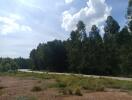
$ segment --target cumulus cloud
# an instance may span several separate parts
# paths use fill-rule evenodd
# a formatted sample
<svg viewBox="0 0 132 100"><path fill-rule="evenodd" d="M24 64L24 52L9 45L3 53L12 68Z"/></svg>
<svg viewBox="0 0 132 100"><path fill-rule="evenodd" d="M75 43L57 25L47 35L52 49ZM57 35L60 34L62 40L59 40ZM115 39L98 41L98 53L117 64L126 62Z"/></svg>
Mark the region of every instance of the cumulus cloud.
<svg viewBox="0 0 132 100"><path fill-rule="evenodd" d="M75 0L65 0L65 3L68 4L73 2Z"/></svg>
<svg viewBox="0 0 132 100"><path fill-rule="evenodd" d="M70 13L70 10L64 11L62 15L63 18L62 22L62 26L61 24L62 28L63 28L67 31L70 31L76 29L76 25L79 20L85 21L83 22L87 25L86 26L87 31L89 31L92 25L95 24L100 27L102 27L102 23L106 20L107 16L110 15L112 8L107 5L105 1L106 0L90 0L88 1L87 2L87 6L80 9L81 10L75 13L73 15L71 11Z"/></svg>
<svg viewBox="0 0 132 100"><path fill-rule="evenodd" d="M19 18L21 17L13 14L12 13L9 17L1 16L0 17L0 34L6 35L6 34L10 33L24 31L22 32L32 31L32 30L29 26L18 23L17 20L21 19Z"/></svg>

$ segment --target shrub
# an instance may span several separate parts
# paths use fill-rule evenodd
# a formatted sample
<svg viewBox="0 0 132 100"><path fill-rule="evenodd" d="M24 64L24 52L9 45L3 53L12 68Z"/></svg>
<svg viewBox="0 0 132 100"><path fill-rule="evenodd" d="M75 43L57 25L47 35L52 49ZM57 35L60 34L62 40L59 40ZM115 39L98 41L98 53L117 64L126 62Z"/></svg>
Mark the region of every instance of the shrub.
<svg viewBox="0 0 132 100"><path fill-rule="evenodd" d="M7 87L1 86L0 85L0 90L4 89L5 88Z"/></svg>
<svg viewBox="0 0 132 100"><path fill-rule="evenodd" d="M75 91L75 95L82 96L83 95L80 89L78 87Z"/></svg>
<svg viewBox="0 0 132 100"><path fill-rule="evenodd" d="M73 95L73 90L69 88L68 91L69 94L72 95Z"/></svg>
<svg viewBox="0 0 132 100"><path fill-rule="evenodd" d="M39 86L34 86L31 91L36 92L42 91L42 88Z"/></svg>

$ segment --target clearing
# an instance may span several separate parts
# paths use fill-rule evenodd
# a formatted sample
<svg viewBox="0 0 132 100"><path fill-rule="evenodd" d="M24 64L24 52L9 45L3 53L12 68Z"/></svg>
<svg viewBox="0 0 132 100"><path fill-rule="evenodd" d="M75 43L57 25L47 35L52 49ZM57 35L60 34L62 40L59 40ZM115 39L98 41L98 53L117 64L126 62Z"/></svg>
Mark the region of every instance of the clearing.
<svg viewBox="0 0 132 100"><path fill-rule="evenodd" d="M72 76L58 75L39 74L29 73L31 74L24 73L10 74L5 73L7 74L1 74L0 77L0 100L132 100L132 82L130 81L126 81L116 80L101 78L98 79L94 78L85 78L77 76L71 75Z"/></svg>

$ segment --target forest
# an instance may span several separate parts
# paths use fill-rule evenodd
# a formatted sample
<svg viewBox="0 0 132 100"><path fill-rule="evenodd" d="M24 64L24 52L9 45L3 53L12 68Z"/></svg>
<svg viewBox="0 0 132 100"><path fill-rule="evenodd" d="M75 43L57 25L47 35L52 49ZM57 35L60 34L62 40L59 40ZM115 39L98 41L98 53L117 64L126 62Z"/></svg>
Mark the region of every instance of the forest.
<svg viewBox="0 0 132 100"><path fill-rule="evenodd" d="M104 32L103 36L99 29L96 25L93 25L90 32L86 32L86 27L83 21L79 21L77 25L76 26L77 28L70 33L70 37L66 40L64 41L58 40L50 41L46 43L40 43L36 49L34 49L30 52L30 56L29 59L19 58L14 59L8 58L1 58L0 61L0 71L7 71L21 69L25 69L40 70L52 72L61 72L85 74L96 75L100 75L121 76L131 76L132 74L132 21L128 22L128 25L124 25L124 27L121 27L117 21L111 16L108 16L106 21L104 25Z"/></svg>

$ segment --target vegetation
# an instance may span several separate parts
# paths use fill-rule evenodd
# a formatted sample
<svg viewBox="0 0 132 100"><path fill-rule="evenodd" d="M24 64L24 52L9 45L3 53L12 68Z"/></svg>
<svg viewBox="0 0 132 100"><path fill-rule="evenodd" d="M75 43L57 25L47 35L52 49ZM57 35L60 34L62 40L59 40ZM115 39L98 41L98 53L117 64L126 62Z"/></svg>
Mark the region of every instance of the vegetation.
<svg viewBox="0 0 132 100"><path fill-rule="evenodd" d="M101 75L122 76L131 76L132 74L132 65L131 61L132 57L132 34L131 29L132 25L129 21L128 26L124 26L124 28L120 29L120 27L118 23L112 16L108 16L108 17L105 24L104 30L104 34L103 36L99 35L101 34L97 26L93 25L90 32L88 34L86 31L85 24L81 21L78 22L76 30L71 32L70 37L68 40L64 41L57 40L42 44L38 44L40 45L36 49L32 50L30 54L30 58L33 64L33 69L38 70L44 70L58 72L70 72L75 73L90 74Z"/></svg>
<svg viewBox="0 0 132 100"><path fill-rule="evenodd" d="M104 31L105 32L103 36L99 35L101 34L97 26L93 25L90 32L88 34L86 31L85 24L81 21L79 21L77 25L77 29L71 32L70 37L70 38L65 41L55 40L50 42L44 43L38 45L37 49L33 49L30 54L30 59L16 58L17 59L4 58L0 58L0 71L2 72L13 71L18 69L25 69L42 70L56 72L63 72L87 74L103 75L120 76L131 76L132 74L132 60L131 62L132 56L132 37L131 26L132 28L131 20L128 24L128 25L121 29L118 23L112 16L108 16L108 17L105 24Z"/></svg>
<svg viewBox="0 0 132 100"><path fill-rule="evenodd" d="M19 96L14 99L16 100L38 100L34 97L23 96Z"/></svg>
<svg viewBox="0 0 132 100"><path fill-rule="evenodd" d="M19 69L31 69L31 66L33 66L31 60L30 59L18 58L14 59L8 58L0 58L0 72L16 72L18 68Z"/></svg>
<svg viewBox="0 0 132 100"><path fill-rule="evenodd" d="M45 86L48 88L55 88L60 89L60 92L64 94L77 95L77 92L81 94L82 92L82 91L86 90L90 92L99 91L104 91L109 88L112 89L119 89L121 91L132 91L132 81L128 81L112 79L105 78L101 77L99 78L87 77L71 75L60 75L48 74L42 73L44 74L28 73L24 73L20 72L15 74L13 73L4 73L0 74L0 76L9 76L26 78L29 77L35 78L42 79L42 81L46 79L47 80L55 80L55 82L50 83L47 85ZM43 89L43 87L41 86L35 86L31 89L36 91L38 90L42 91ZM44 78L43 76L45 76L45 75L51 78L48 79Z"/></svg>
<svg viewBox="0 0 132 100"><path fill-rule="evenodd" d="M36 92L42 91L42 88L39 86L34 86L31 90L31 91Z"/></svg>
<svg viewBox="0 0 132 100"><path fill-rule="evenodd" d="M15 61L9 58L4 58L6 59L0 58L0 72L2 72L13 71L13 72L17 71L18 67L18 66Z"/></svg>

